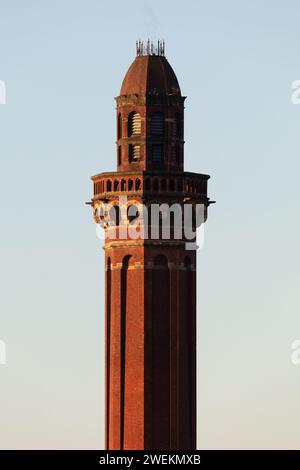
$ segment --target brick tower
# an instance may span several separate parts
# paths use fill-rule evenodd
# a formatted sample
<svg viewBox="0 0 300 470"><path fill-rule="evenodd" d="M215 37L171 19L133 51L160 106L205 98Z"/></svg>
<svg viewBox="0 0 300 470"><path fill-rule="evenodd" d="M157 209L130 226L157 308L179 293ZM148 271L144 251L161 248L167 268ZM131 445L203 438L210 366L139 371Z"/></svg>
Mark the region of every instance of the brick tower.
<svg viewBox="0 0 300 470"><path fill-rule="evenodd" d="M173 220L169 218L170 237L163 237L160 225L165 216L162 210L158 221L159 235L155 239L143 237L139 239L120 237L120 229L133 223L140 214L138 208L142 204L148 209L154 204L176 204L182 208L189 203L194 210L195 204L203 204L205 220L209 201L207 194L208 175L184 172L184 100L175 74L164 55L164 45L137 42L137 55L124 78L116 104L117 137L116 144L117 171L93 176L94 194L92 201L96 223L102 223L105 230L106 306L106 448L110 450L117 449L196 449L196 253L194 249L187 250L185 236L175 238ZM109 204L115 209L113 216L115 231L111 236L111 226L104 220L111 215L105 208ZM120 196L127 198L125 216L121 218ZM154 226L155 222L149 217L148 226Z"/></svg>

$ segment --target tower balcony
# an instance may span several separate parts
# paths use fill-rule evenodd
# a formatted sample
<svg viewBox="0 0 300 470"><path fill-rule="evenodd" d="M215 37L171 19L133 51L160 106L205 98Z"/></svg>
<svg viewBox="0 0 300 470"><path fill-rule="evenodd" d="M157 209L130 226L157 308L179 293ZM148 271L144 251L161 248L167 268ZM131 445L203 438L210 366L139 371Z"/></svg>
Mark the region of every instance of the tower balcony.
<svg viewBox="0 0 300 470"><path fill-rule="evenodd" d="M124 194L141 197L151 196L156 198L160 197L173 198L187 198L198 199L209 204L209 200L207 197L207 182L210 177L209 175L187 172L182 173L170 172L165 174L161 172L153 172L149 173L145 172L112 172L108 173L103 173L96 175L91 178L94 186L94 193L93 200L106 200Z"/></svg>

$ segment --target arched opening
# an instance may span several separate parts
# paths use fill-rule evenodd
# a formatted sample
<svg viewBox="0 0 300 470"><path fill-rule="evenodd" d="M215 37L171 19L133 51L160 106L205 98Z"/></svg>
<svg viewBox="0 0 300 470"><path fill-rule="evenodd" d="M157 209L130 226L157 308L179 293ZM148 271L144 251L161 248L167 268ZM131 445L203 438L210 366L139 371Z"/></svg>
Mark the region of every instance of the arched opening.
<svg viewBox="0 0 300 470"><path fill-rule="evenodd" d="M139 211L137 206L133 204L131 204L127 209L127 217L130 223L139 216Z"/></svg>
<svg viewBox="0 0 300 470"><path fill-rule="evenodd" d="M110 208L109 215L110 220L115 226L119 226L120 220L120 211L119 206L115 205Z"/></svg>
<svg viewBox="0 0 300 470"><path fill-rule="evenodd" d="M146 191L150 191L151 189L151 183L149 178L147 178L145 182L145 189Z"/></svg>
<svg viewBox="0 0 300 470"><path fill-rule="evenodd" d="M167 184L166 179L163 179L161 183L161 189L162 191L166 191L167 187Z"/></svg>
<svg viewBox="0 0 300 470"><path fill-rule="evenodd" d="M126 191L126 180L122 179L121 182L121 191Z"/></svg>
<svg viewBox="0 0 300 470"><path fill-rule="evenodd" d="M174 191L175 187L174 189L174 181L172 178L169 183L169 185L170 191Z"/></svg>
<svg viewBox="0 0 300 470"><path fill-rule="evenodd" d="M159 189L159 185L158 180L156 177L153 182L153 189L154 191L158 191Z"/></svg>
<svg viewBox="0 0 300 470"><path fill-rule="evenodd" d="M119 191L119 181L118 180L114 180L114 190L115 192Z"/></svg>
<svg viewBox="0 0 300 470"><path fill-rule="evenodd" d="M110 180L108 180L106 184L106 191L109 192L110 192L112 188L112 184Z"/></svg>
<svg viewBox="0 0 300 470"><path fill-rule="evenodd" d="M135 184L135 189L136 191L140 190L141 182L139 179L136 179Z"/></svg>
<svg viewBox="0 0 300 470"><path fill-rule="evenodd" d="M131 112L128 117L128 137L130 137L136 135L140 135L141 133L141 117L139 113L135 112Z"/></svg>
<svg viewBox="0 0 300 470"><path fill-rule="evenodd" d="M133 181L134 180L130 179L128 181L128 191L132 191L133 189Z"/></svg>
<svg viewBox="0 0 300 470"><path fill-rule="evenodd" d="M122 161L122 147L120 144L118 147L118 165L121 165Z"/></svg>

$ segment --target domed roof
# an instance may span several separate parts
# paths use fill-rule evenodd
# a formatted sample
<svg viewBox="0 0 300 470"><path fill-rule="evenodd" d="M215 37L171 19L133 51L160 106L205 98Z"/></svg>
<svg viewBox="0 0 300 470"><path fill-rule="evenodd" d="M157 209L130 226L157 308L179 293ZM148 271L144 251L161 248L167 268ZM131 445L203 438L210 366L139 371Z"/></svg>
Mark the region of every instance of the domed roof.
<svg viewBox="0 0 300 470"><path fill-rule="evenodd" d="M174 95L181 96L181 93L177 78L171 66L167 60L163 55L149 55L137 55L137 56L129 68L126 74L121 87L120 95L139 94L164 95Z"/></svg>

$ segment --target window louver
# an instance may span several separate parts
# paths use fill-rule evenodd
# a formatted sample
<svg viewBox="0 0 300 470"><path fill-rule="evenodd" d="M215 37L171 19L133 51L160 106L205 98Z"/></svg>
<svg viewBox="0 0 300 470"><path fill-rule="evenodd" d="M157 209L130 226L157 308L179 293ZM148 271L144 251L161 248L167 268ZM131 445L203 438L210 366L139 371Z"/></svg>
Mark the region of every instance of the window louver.
<svg viewBox="0 0 300 470"><path fill-rule="evenodd" d="M152 148L152 158L153 162L162 162L163 160L163 146L161 145L153 145Z"/></svg>
<svg viewBox="0 0 300 470"><path fill-rule="evenodd" d="M139 113L134 112L130 114L128 120L128 135L129 137L133 135L140 135L141 133L141 117Z"/></svg>
<svg viewBox="0 0 300 470"><path fill-rule="evenodd" d="M140 158L140 146L138 145L129 145L129 162L138 161Z"/></svg>
<svg viewBox="0 0 300 470"><path fill-rule="evenodd" d="M156 112L152 114L151 125L151 130L152 134L157 135L163 135L164 133L164 116L163 114L159 112Z"/></svg>

